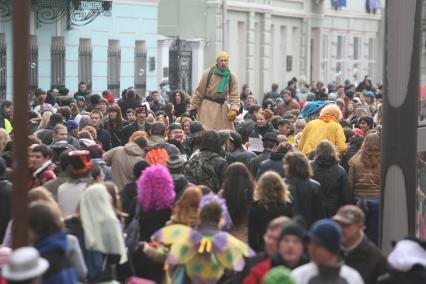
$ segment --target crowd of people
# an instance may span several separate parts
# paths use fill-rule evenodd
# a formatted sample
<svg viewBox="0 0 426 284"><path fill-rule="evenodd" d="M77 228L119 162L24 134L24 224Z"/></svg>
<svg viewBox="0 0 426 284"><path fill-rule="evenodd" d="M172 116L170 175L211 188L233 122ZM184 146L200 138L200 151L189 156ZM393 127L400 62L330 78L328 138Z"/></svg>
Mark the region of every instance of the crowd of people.
<svg viewBox="0 0 426 284"><path fill-rule="evenodd" d="M108 91L91 95L83 81L73 96L67 89L37 90L30 108L28 162L31 173L28 182L29 246L11 251L13 236L11 220L13 116L13 102L3 101L0 107L0 242L1 283L195 283L295 283L299 284L334 283L426 283L426 244L414 238L401 239L387 258L378 248L380 199L380 133L383 122L382 88L367 78L356 86L348 81L325 85L321 82L302 83L293 78L280 92L277 84L259 100L245 84L239 94L237 78L229 70L227 53L219 53L215 67L205 71L192 97L182 90L154 91L144 98L131 87L124 90L118 100Z"/></svg>

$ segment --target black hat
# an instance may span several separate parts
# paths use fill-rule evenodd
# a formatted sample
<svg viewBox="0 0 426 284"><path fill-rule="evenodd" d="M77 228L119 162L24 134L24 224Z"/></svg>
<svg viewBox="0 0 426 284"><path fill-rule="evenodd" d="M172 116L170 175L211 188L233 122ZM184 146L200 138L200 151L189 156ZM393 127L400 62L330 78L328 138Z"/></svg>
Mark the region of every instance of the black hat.
<svg viewBox="0 0 426 284"><path fill-rule="evenodd" d="M202 123L195 121L196 122L192 122L190 126L190 133L193 134L194 134L203 130L204 129Z"/></svg>
<svg viewBox="0 0 426 284"><path fill-rule="evenodd" d="M173 123L169 125L168 129L169 131L177 129L182 130L182 128L181 124L177 123Z"/></svg>
<svg viewBox="0 0 426 284"><path fill-rule="evenodd" d="M263 142L268 141L272 141L276 143L279 143L277 136L275 133L267 133L263 136L262 141Z"/></svg>
<svg viewBox="0 0 426 284"><path fill-rule="evenodd" d="M296 221L292 220L283 225L280 235L279 240L280 241L287 235L293 235L303 240L305 236L306 232L305 228L300 224Z"/></svg>

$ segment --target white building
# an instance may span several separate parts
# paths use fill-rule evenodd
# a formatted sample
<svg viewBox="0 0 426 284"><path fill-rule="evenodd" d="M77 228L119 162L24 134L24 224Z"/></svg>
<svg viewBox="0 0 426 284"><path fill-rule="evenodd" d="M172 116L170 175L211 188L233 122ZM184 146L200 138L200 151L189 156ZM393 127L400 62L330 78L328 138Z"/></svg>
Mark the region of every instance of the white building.
<svg viewBox="0 0 426 284"><path fill-rule="evenodd" d="M259 98L270 89L271 83L278 83L280 87L285 87L288 81L294 76L305 81L321 80L327 83L333 81L342 82L346 79L358 82L366 75L370 75L374 80L381 80L382 61L379 43L382 32L381 10L371 13L366 12L366 0L347 1L347 7L333 8L334 0L229 0L227 4L227 39L229 48L231 69L237 74L240 84L248 83ZM164 55L167 51L171 41L166 39L177 37L189 41L192 49L192 85L195 86L203 69L213 65L215 58L215 53L223 48L222 33L223 0L160 0L158 32L166 38L159 43L160 53ZM168 67L168 59L166 55L159 59L160 70Z"/></svg>

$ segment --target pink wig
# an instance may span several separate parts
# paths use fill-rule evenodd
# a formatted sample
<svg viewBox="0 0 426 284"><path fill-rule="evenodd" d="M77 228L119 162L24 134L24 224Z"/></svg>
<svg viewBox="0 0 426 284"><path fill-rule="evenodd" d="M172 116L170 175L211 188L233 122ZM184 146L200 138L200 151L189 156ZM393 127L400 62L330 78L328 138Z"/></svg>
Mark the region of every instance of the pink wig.
<svg viewBox="0 0 426 284"><path fill-rule="evenodd" d="M168 169L161 165L153 165L144 170L142 175L139 178L137 183L138 189L138 200L140 205L143 212L146 212L152 210L158 210L168 208L172 208L175 195L174 184L171 176Z"/></svg>

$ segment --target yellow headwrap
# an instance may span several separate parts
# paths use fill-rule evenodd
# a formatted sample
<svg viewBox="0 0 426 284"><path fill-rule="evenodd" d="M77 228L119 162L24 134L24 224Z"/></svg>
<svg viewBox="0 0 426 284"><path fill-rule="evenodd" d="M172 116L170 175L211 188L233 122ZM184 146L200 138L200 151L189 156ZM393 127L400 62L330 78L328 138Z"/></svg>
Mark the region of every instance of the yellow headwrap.
<svg viewBox="0 0 426 284"><path fill-rule="evenodd" d="M216 60L220 58L227 58L225 59L229 60L229 54L225 51L219 51L216 56Z"/></svg>

